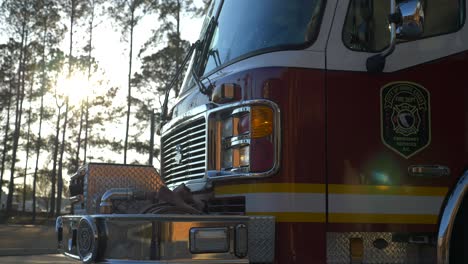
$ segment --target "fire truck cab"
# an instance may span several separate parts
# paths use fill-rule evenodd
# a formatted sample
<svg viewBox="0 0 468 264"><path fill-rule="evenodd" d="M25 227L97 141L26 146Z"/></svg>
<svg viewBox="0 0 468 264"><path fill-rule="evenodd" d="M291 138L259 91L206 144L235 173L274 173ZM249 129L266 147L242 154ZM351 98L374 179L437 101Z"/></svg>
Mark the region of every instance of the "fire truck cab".
<svg viewBox="0 0 468 264"><path fill-rule="evenodd" d="M467 11L465 0L254 0L213 0L208 10L199 41L192 46L180 95L171 112L171 119L161 128L161 179L170 194L162 195L160 189L137 190L131 183L119 184L109 174L102 190L110 190L107 194L86 191L93 174L91 168L74 178L78 187L76 205L86 209L81 214L61 217L57 221L60 248L66 254L86 262L124 260L152 261L161 263L468 263L468 229L464 225L467 215L465 199L468 183L468 27L465 22ZM138 210L122 209L122 200L144 203L152 209Z"/></svg>

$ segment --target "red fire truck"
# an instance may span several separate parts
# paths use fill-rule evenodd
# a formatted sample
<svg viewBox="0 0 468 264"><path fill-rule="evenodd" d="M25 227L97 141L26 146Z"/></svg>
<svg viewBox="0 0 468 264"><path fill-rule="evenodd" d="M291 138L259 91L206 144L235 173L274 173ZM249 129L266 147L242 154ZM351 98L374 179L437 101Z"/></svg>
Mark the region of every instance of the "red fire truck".
<svg viewBox="0 0 468 264"><path fill-rule="evenodd" d="M465 22L467 11L465 0L218 0L213 0L208 10L200 38L192 47L181 94L161 131L161 177L152 167L103 164L87 164L72 177L71 192L76 214L57 218L59 248L65 254L84 262L225 263L468 263L467 203L465 199L468 183L468 28Z"/></svg>

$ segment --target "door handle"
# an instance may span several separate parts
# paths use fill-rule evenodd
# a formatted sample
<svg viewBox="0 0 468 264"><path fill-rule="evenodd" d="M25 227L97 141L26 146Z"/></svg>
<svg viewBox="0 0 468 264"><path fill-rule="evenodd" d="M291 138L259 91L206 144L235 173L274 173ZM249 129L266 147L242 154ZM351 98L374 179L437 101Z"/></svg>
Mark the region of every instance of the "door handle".
<svg viewBox="0 0 468 264"><path fill-rule="evenodd" d="M445 177L450 175L450 170L447 166L437 165L412 165L408 167L408 172L410 176L417 177Z"/></svg>

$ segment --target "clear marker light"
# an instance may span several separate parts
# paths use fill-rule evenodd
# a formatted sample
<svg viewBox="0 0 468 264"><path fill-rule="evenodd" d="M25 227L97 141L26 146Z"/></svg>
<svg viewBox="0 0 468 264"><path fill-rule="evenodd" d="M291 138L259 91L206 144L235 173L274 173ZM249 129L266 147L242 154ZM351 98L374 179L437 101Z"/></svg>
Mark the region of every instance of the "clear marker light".
<svg viewBox="0 0 468 264"><path fill-rule="evenodd" d="M240 156L240 166L249 166L250 162L250 147L248 146L247 146L240 148L240 152L239 150Z"/></svg>

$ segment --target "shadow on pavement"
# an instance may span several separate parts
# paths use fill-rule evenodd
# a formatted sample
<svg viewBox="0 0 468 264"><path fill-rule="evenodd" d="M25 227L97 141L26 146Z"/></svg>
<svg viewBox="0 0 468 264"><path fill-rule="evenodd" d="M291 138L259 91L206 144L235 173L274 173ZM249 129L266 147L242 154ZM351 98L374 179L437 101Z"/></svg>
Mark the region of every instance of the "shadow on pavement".
<svg viewBox="0 0 468 264"><path fill-rule="evenodd" d="M24 255L47 254L57 254L57 245L55 232L55 228L52 226L28 225L0 225L0 256L13 256ZM0 263L4 263L2 260Z"/></svg>
<svg viewBox="0 0 468 264"><path fill-rule="evenodd" d="M73 264L80 263L80 262L72 260L69 259L61 255L56 254L58 255L45 255L23 256L8 256L0 257L0 263L5 264L18 264L22 263L29 264L47 264L51 263L58 264L70 264L75 263Z"/></svg>

